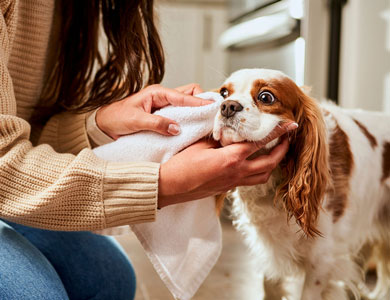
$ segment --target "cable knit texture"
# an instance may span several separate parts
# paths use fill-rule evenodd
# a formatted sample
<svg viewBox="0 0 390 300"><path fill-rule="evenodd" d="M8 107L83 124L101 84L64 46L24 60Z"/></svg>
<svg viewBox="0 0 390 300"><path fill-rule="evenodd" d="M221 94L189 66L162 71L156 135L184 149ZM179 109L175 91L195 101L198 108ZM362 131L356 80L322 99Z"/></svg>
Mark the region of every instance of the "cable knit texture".
<svg viewBox="0 0 390 300"><path fill-rule="evenodd" d="M67 113L56 115L51 118L41 133L38 146L33 147L29 136L40 131L29 124L29 120L38 102L46 74L44 70L50 70L52 40L55 35L52 19L55 8L54 0L1 0L0 5L0 187L0 217L9 220L27 225L55 230L92 230L155 220L158 185L159 164L149 162L125 163L108 163L96 157L91 150L85 123L87 118L85 114L74 115Z"/></svg>

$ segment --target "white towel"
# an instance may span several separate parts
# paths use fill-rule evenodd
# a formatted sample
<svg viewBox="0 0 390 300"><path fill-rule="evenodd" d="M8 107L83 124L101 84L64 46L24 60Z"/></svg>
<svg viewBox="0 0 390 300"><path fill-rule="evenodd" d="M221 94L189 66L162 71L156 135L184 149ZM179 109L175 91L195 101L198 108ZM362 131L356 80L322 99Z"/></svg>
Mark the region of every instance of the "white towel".
<svg viewBox="0 0 390 300"><path fill-rule="evenodd" d="M222 246L222 239L220 223L216 213L214 197L209 197L204 199L168 206L157 212L156 222L131 225L131 228L141 243L147 255L157 272L172 294L176 299L185 300L192 298L216 262L220 254ZM175 154L208 134L212 131L214 119L223 99L218 93L207 92L196 96L202 98L216 101L209 105L197 107L180 107L168 106L154 113L174 120L180 125L181 135L168 137L152 132L141 132L123 137L112 143L94 149L95 154L99 157L109 161L150 161L163 163Z"/></svg>

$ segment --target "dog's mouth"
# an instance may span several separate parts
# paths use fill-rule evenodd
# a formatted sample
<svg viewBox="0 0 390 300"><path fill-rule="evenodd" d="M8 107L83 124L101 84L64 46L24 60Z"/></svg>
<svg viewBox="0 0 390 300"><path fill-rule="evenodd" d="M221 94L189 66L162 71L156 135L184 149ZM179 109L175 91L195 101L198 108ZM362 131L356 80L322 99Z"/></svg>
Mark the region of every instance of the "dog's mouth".
<svg viewBox="0 0 390 300"><path fill-rule="evenodd" d="M260 138L256 138L252 136L247 134L247 132L238 126L233 126L229 124L223 124L220 128L216 137L214 133L214 138L217 138L220 142L222 146L226 146L233 143L242 142L254 142L260 147L272 148L279 143L280 139L280 132L281 124L279 124L272 129L268 134L263 134L264 137Z"/></svg>
<svg viewBox="0 0 390 300"><path fill-rule="evenodd" d="M245 141L247 139L246 138L241 136L239 132L234 127L229 125L224 125L226 126L221 127L219 136L219 140L222 146L226 146L233 143Z"/></svg>

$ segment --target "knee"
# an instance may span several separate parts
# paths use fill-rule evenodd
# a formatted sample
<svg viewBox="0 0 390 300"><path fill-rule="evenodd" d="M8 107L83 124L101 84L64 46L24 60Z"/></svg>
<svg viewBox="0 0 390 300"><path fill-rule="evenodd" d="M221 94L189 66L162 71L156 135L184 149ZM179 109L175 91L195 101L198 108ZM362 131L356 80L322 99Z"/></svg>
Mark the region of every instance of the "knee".
<svg viewBox="0 0 390 300"><path fill-rule="evenodd" d="M97 297L97 299L110 299L127 300L135 298L136 284L136 277L134 269L129 259L120 246L116 241L112 240L112 247L106 247L105 251L110 252L103 254L109 257L109 261L105 269L105 271L102 275L104 284L102 284L102 288L99 293L101 297Z"/></svg>
<svg viewBox="0 0 390 300"><path fill-rule="evenodd" d="M129 260L125 256L125 262L122 258L118 258L119 260L116 265L114 270L112 270L110 282L111 281L114 288L110 289L111 291L110 296L114 299L135 299L136 283L136 277L135 272Z"/></svg>
<svg viewBox="0 0 390 300"><path fill-rule="evenodd" d="M0 299L68 299L65 289L58 275L53 267L43 254L28 241L11 227L0 220L0 290Z"/></svg>

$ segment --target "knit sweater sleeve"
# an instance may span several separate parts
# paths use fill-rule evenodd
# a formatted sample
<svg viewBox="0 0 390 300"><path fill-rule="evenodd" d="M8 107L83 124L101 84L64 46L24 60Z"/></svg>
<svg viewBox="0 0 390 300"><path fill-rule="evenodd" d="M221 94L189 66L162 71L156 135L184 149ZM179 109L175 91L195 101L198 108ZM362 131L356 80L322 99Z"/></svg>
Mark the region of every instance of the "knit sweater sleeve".
<svg viewBox="0 0 390 300"><path fill-rule="evenodd" d="M57 230L93 230L134 223L153 221L155 217L157 198L159 165L154 163L108 163L96 157L91 150L86 148L88 144L84 126L78 126L85 121L85 115L63 115L53 118L45 128L44 143L34 148L29 141L30 125L24 120L16 116L16 103L11 76L7 68L16 22L16 8L13 1L0 1L0 173L0 217L12 221L36 227Z"/></svg>

